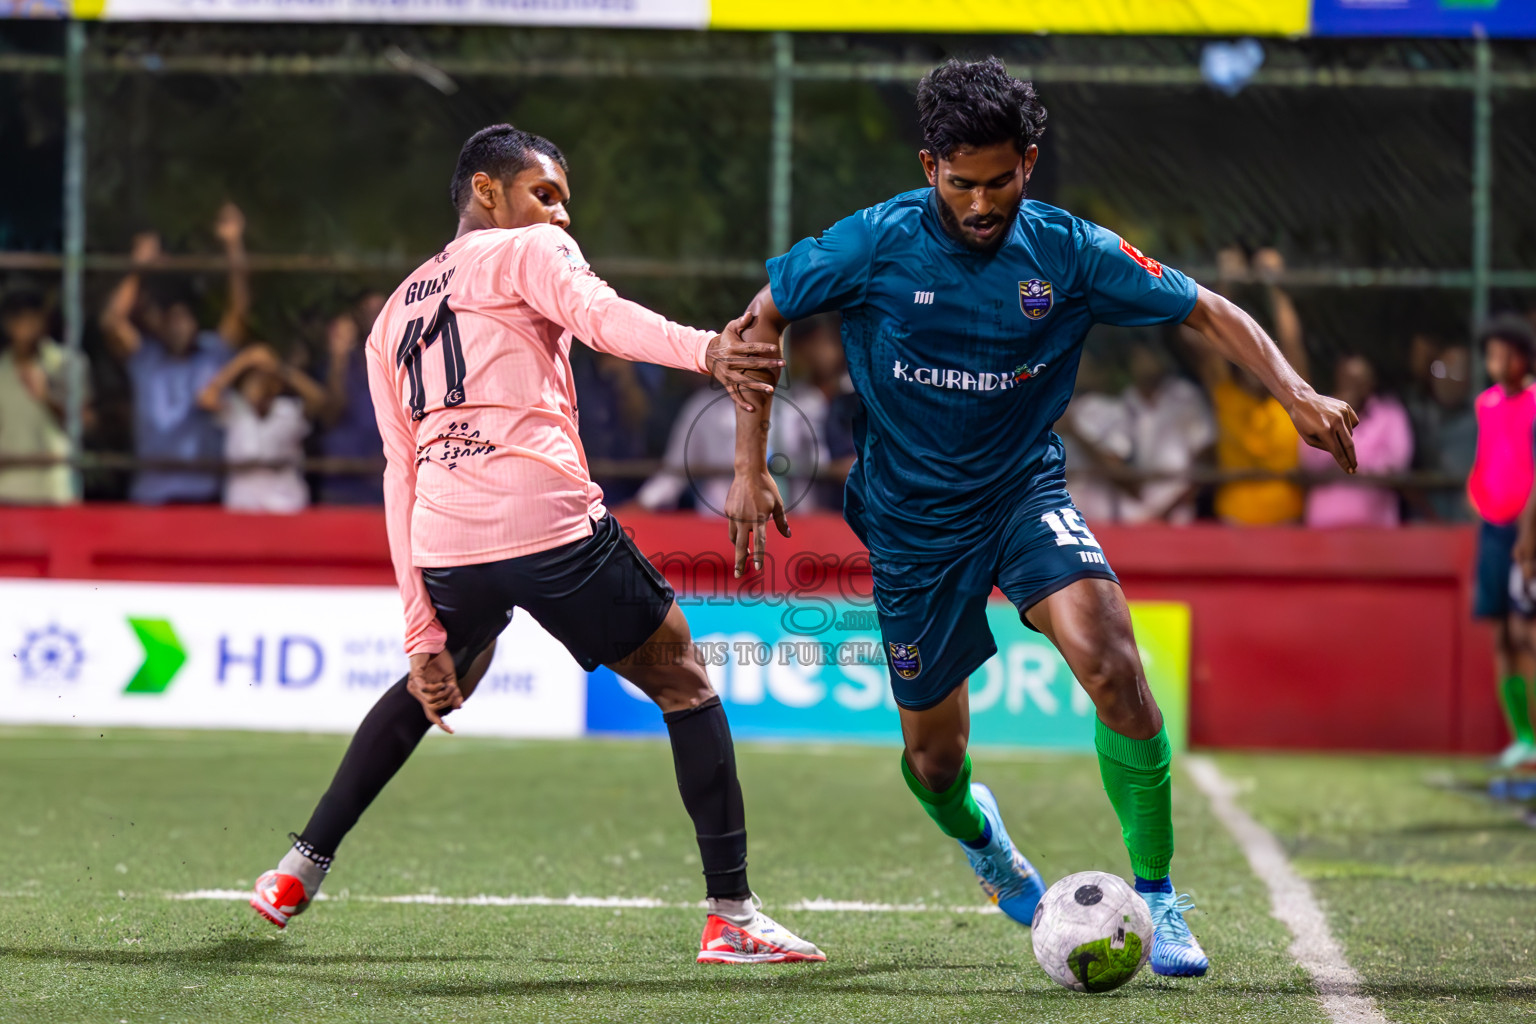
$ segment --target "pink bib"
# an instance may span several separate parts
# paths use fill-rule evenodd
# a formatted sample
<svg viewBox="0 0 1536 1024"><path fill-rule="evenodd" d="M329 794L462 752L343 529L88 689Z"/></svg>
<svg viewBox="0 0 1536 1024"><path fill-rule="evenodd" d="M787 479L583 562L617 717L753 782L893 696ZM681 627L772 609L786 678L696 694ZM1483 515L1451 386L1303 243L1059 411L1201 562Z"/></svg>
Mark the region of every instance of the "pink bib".
<svg viewBox="0 0 1536 1024"><path fill-rule="evenodd" d="M1468 495L1479 515L1490 524L1503 525L1514 522L1524 507L1536 477L1536 385L1511 396L1496 384L1478 396L1475 405L1478 427L1476 456L1468 481Z"/></svg>

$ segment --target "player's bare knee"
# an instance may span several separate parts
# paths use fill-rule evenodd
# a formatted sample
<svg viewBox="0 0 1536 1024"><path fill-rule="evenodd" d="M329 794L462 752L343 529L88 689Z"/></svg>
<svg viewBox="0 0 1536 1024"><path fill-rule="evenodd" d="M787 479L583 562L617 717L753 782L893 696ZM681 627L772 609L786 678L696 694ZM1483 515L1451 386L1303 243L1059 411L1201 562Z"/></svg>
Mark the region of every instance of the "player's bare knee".
<svg viewBox="0 0 1536 1024"><path fill-rule="evenodd" d="M1138 659L1123 652L1111 649L1090 660L1078 669L1078 681L1093 702L1101 718L1108 724L1124 715L1134 715L1143 702L1144 687Z"/></svg>
<svg viewBox="0 0 1536 1024"><path fill-rule="evenodd" d="M909 767L926 788L934 792L941 792L948 789L958 778L963 768L966 751L964 743L954 744L934 744L915 747L911 743L907 746L905 754Z"/></svg>

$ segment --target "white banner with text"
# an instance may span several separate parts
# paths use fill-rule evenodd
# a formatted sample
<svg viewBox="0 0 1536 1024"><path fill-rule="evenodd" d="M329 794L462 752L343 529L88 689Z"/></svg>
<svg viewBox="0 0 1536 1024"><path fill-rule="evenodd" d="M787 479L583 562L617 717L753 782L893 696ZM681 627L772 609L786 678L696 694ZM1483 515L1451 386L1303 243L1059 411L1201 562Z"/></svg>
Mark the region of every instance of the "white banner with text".
<svg viewBox="0 0 1536 1024"><path fill-rule="evenodd" d="M380 694L404 673L400 600L395 588L127 583L0 579L0 722L351 732ZM459 733L523 737L568 737L584 732L587 673L526 613L518 613L500 640L494 662L474 697L474 715L456 715L453 725Z"/></svg>

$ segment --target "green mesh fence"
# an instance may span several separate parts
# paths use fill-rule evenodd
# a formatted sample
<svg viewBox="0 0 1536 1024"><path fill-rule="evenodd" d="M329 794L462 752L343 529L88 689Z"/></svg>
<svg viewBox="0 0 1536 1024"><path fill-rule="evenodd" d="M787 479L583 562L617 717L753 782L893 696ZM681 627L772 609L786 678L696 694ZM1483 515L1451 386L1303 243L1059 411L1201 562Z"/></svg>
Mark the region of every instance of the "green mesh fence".
<svg viewBox="0 0 1536 1024"><path fill-rule="evenodd" d="M1409 340L1416 332L1465 341L1480 294L1492 309L1522 309L1536 300L1535 75L1531 44L1458 41L1266 41L1263 70L1233 96L1204 83L1198 67L1207 40L1173 38L793 35L366 26L90 24L84 28L84 290L79 315L99 413L84 439L90 451L127 450L126 382L102 352L94 315L122 270L133 233L152 228L200 292L210 321L224 300L212 216L227 198L244 208L255 269L252 334L286 351L319 353L325 319L363 287L389 288L452 233L446 183L462 138L488 122L507 120L556 140L571 160L573 230L596 267L624 293L681 320L714 327L738 312L763 279L761 261L779 246L920 182L912 88L920 72L946 56L996 53L1036 81L1051 116L1033 194L1108 225L1153 254L1210 282L1220 248L1278 247L1320 377L1337 354L1364 352L1394 386L1409 382ZM34 283L61 292L66 109L65 25L0 22L0 284ZM1479 102L1492 112L1486 180L1479 180L1474 127ZM1479 267L1475 244L1478 188L1488 197L1488 264ZM121 473L95 473L86 481L91 495L121 495ZM1477 46L1487 46L1490 74L1478 78Z"/></svg>

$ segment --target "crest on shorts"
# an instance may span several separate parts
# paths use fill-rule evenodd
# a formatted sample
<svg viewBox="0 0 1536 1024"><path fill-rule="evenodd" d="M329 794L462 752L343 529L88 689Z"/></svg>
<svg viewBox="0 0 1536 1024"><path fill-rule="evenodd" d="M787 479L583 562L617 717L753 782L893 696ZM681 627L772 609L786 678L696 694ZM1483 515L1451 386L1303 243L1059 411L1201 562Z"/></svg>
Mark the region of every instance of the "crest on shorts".
<svg viewBox="0 0 1536 1024"><path fill-rule="evenodd" d="M892 642L888 644L891 666L902 679L913 679L921 672L921 663L918 645Z"/></svg>
<svg viewBox="0 0 1536 1024"><path fill-rule="evenodd" d="M1029 319L1038 320L1044 317L1053 306L1053 289L1050 282L1037 279L1019 282L1020 302L1022 311Z"/></svg>

